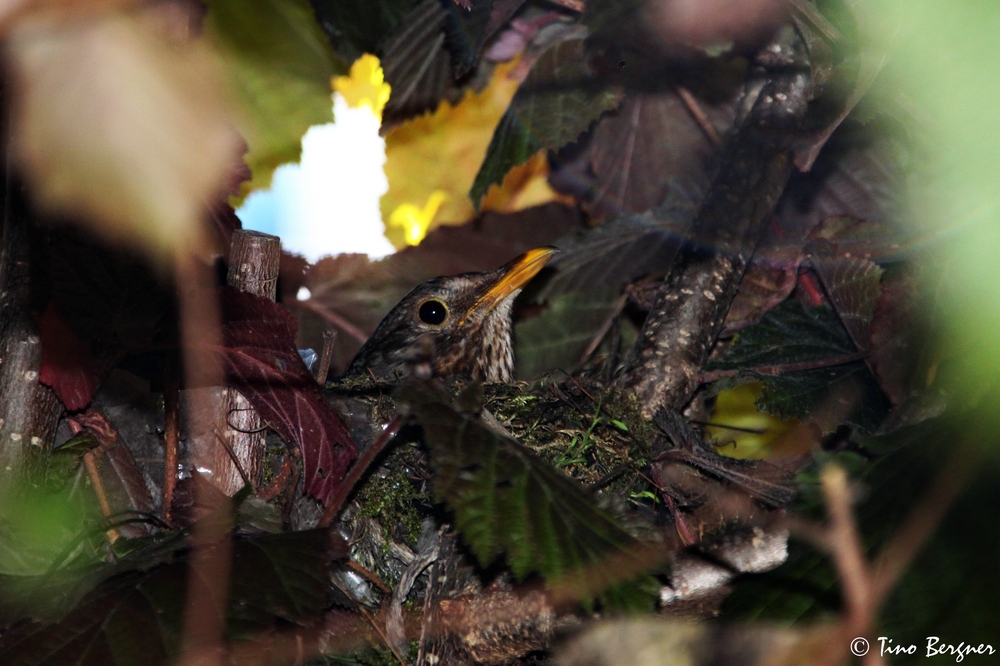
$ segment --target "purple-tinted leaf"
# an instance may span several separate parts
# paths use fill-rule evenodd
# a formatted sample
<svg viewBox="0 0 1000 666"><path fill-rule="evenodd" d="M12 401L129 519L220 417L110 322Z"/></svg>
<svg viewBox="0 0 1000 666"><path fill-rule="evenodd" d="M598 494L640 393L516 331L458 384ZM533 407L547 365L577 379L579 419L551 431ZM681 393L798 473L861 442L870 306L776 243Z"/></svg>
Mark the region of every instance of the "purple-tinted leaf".
<svg viewBox="0 0 1000 666"><path fill-rule="evenodd" d="M269 426L289 442L295 442L303 454L306 492L324 503L337 491L347 469L358 453L344 421L327 404L318 386L301 359L295 344L297 321L285 308L266 299L223 286L219 291L223 322L222 337L225 345L221 350L228 381L247 398Z"/></svg>
<svg viewBox="0 0 1000 666"><path fill-rule="evenodd" d="M785 300L796 285L798 267L801 257L785 262L765 262L759 261L752 263L742 278L738 293L731 305L725 321L724 334L729 334L747 326L758 323L765 314Z"/></svg>
<svg viewBox="0 0 1000 666"><path fill-rule="evenodd" d="M813 264L822 281L831 303L859 350L867 350L870 346L871 337L870 328L882 291L880 281L883 270L869 259L850 257L838 257L830 260L813 260Z"/></svg>
<svg viewBox="0 0 1000 666"><path fill-rule="evenodd" d="M616 112L601 119L594 129L589 151L589 167L593 172L602 205L613 211L643 212L653 208L664 200L671 180L677 176L700 173L715 149L676 92L669 91L653 93L629 93ZM710 120L723 133L728 127L732 113L726 104L718 108L706 107Z"/></svg>

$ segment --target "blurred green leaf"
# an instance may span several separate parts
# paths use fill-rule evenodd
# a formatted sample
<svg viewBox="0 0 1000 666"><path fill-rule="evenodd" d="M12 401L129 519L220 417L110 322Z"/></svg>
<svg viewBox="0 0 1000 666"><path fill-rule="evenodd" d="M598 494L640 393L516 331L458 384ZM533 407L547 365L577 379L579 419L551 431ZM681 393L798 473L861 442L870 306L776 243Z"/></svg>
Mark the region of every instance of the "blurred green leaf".
<svg viewBox="0 0 1000 666"><path fill-rule="evenodd" d="M281 164L298 161L301 150L301 138L311 125L333 122L331 77L346 74L349 64L336 57L324 36L306 0L207 0L208 12L205 29L222 51L232 85L242 103L244 119L239 128L250 148L244 159L252 172L252 181L242 184L241 195L269 185L274 169Z"/></svg>
<svg viewBox="0 0 1000 666"><path fill-rule="evenodd" d="M190 576L186 551L166 551L154 544L131 553L123 562L73 572L80 578L113 574L70 609L64 606L57 622L21 624L0 639L0 663L39 666L149 666L171 663L178 655L185 596ZM233 548L227 631L231 637L272 628L278 620L305 624L317 618L327 604L329 560L346 554L346 545L324 529L236 539ZM174 553L176 561L162 563ZM165 543L175 547L182 544L169 540Z"/></svg>

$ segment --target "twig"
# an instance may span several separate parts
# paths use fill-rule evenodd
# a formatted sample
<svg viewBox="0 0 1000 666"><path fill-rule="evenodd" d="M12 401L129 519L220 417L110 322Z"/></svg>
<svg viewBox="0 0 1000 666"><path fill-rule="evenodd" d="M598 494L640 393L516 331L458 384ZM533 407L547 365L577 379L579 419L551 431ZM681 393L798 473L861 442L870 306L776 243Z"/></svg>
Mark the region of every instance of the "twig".
<svg viewBox="0 0 1000 666"><path fill-rule="evenodd" d="M406 660L401 656L392 643L380 623L363 604L359 601L346 589L335 578L331 578L332 584L342 593L355 604L360 613L367 621L394 655L402 666L405 666Z"/></svg>
<svg viewBox="0 0 1000 666"><path fill-rule="evenodd" d="M952 458L934 482L930 489L913 508L905 520L879 554L872 567L872 602L877 606L894 586L909 565L932 535L971 476L979 458L971 446L965 444L952 454Z"/></svg>
<svg viewBox="0 0 1000 666"><path fill-rule="evenodd" d="M174 361L168 361L165 370L164 403L164 475L162 515L165 523L172 526L172 505L177 482L179 451L179 382L178 369Z"/></svg>
<svg viewBox="0 0 1000 666"><path fill-rule="evenodd" d="M262 489L257 492L257 498L267 501L275 498L283 491L291 472L291 461L290 457L286 455L282 463L282 465L278 473L271 483L267 487Z"/></svg>
<svg viewBox="0 0 1000 666"><path fill-rule="evenodd" d="M689 90L682 86L677 86L676 90L678 94L688 111L712 144L716 147L722 147L722 140L717 130L697 100Z"/></svg>
<svg viewBox="0 0 1000 666"><path fill-rule="evenodd" d="M584 0L551 0L552 3L573 11L582 13L585 9L586 4Z"/></svg>
<svg viewBox="0 0 1000 666"><path fill-rule="evenodd" d="M388 595L392 594L392 589L373 572L369 570L354 560L346 560L346 565L353 570L363 576L375 585L383 594Z"/></svg>
<svg viewBox="0 0 1000 666"><path fill-rule="evenodd" d="M367 469L374 460L385 448L402 426L402 419L397 416L388 424L379 437L359 458L352 467L331 502L327 507L318 526L322 528L328 527L333 520L341 511L346 499Z"/></svg>
<svg viewBox="0 0 1000 666"><path fill-rule="evenodd" d="M323 347L321 356L315 376L317 383L321 386L325 385L327 376L329 371L334 344L337 336L337 331L334 329L327 329L323 334Z"/></svg>
<svg viewBox="0 0 1000 666"><path fill-rule="evenodd" d="M96 495L102 515L106 518L110 518L112 514L110 505L96 464L94 451L87 451L83 457L85 466ZM114 544L120 536L119 532L116 528L112 527L106 531L110 544Z"/></svg>
<svg viewBox="0 0 1000 666"><path fill-rule="evenodd" d="M742 373L750 372L762 375L775 376L790 373L836 366L866 359L871 352L864 351L820 360L746 368L741 368L737 370L720 370L704 372L699 377L700 383L706 383L728 377L732 377Z"/></svg>
<svg viewBox="0 0 1000 666"><path fill-rule="evenodd" d="M578 366L582 366L591 356L596 350L611 328L614 321L621 313L628 299L627 295L622 295L616 302L612 311L602 324L594 336L578 362Z"/></svg>
<svg viewBox="0 0 1000 666"><path fill-rule="evenodd" d="M358 341L362 343L366 342L369 336L339 314L329 309L312 299L304 301L299 301L297 304L316 314L330 323L336 326Z"/></svg>
<svg viewBox="0 0 1000 666"><path fill-rule="evenodd" d="M831 554L840 576L849 615L853 625L866 630L870 627L873 615L870 577L865 560L863 546L855 523L847 474L842 468L836 465L829 465L821 472L821 481L830 519L829 532L829 544L832 549Z"/></svg>
<svg viewBox="0 0 1000 666"><path fill-rule="evenodd" d="M842 626L844 642L854 636L865 637L870 646L872 639L871 633L877 607L873 593L872 578L864 553L863 546L854 516L847 473L838 465L828 465L821 473L821 482L830 520L826 538L835 567L838 573L847 611ZM878 652L871 650L863 657L863 663L869 666L880 666L885 663Z"/></svg>
<svg viewBox="0 0 1000 666"><path fill-rule="evenodd" d="M405 570L391 598L386 616L386 633L393 642L397 652L401 653L406 650L407 641L402 606L405 599L417 578L424 570L439 558L442 528L432 543L426 545Z"/></svg>
<svg viewBox="0 0 1000 666"><path fill-rule="evenodd" d="M248 476L236 454L233 450L230 444L226 441L224 437L217 432L214 432L215 440L222 446L229 456L237 471L243 481L244 485L251 485L251 483Z"/></svg>

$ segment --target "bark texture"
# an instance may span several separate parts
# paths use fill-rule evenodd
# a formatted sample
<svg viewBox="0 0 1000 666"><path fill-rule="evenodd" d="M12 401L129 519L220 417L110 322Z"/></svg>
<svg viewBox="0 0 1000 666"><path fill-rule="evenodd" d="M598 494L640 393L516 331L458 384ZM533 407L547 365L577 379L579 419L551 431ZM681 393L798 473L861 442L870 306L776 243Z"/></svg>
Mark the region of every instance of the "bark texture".
<svg viewBox="0 0 1000 666"><path fill-rule="evenodd" d="M715 341L761 233L787 183L793 169L791 142L805 118L812 88L807 56L798 36L789 30L759 53L745 87L733 133L726 144L720 165L692 225L693 239L685 245L659 289L640 335L630 352L618 381L619 385L636 393L646 416L651 417L665 409L681 409L697 388L699 374Z"/></svg>
<svg viewBox="0 0 1000 666"><path fill-rule="evenodd" d="M225 421L218 430L220 442L210 449L213 453L212 471L215 484L228 495L233 495L249 482L256 490L262 483L266 450L264 422L245 397L234 389L224 389L222 402ZM233 288L275 301L280 258L280 239L275 236L247 230L238 230L233 233L227 282Z"/></svg>
<svg viewBox="0 0 1000 666"><path fill-rule="evenodd" d="M25 197L20 185L8 176L4 177L2 242L0 256L0 487L7 489L15 486L12 481L30 481L43 471L44 462L52 444L62 407L54 392L39 382L42 350L35 319L39 299L33 263L37 261L39 253L35 251L37 231L32 222Z"/></svg>

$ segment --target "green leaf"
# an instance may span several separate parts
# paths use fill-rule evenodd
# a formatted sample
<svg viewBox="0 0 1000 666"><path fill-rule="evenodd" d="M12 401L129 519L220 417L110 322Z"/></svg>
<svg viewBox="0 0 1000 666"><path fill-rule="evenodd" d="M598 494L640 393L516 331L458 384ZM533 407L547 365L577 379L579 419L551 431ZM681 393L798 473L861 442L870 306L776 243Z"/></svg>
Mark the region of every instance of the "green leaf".
<svg viewBox="0 0 1000 666"><path fill-rule="evenodd" d="M553 298L545 311L538 316L519 323L516 328L516 344L515 355L518 378L532 378L548 370L561 369L570 372L580 361L582 356L602 326L615 311L618 295L615 290L597 288L573 292Z"/></svg>
<svg viewBox="0 0 1000 666"><path fill-rule="evenodd" d="M723 358L705 365L708 370L737 370L742 377L764 382L763 396L757 401L757 408L785 419L812 417L824 431L831 431L846 422L868 433L874 432L888 413L890 405L864 361L852 359L857 352L854 343L830 306L806 309L797 300L791 299L767 313L759 323L742 330Z"/></svg>
<svg viewBox="0 0 1000 666"><path fill-rule="evenodd" d="M394 30L410 10L417 4L415 0L380 0L376 2L356 2L349 0L310 0L310 4L315 12L318 23L324 31L337 54L346 62L352 62L365 53L376 54L384 41Z"/></svg>
<svg viewBox="0 0 1000 666"><path fill-rule="evenodd" d="M424 431L424 436L431 452L431 464L434 471L433 490L436 499L447 504L454 513L456 526L482 566L487 567L502 555L519 579L535 571L551 581L627 552L639 544L610 517L597 507L592 497L577 484L514 440L497 434L478 420L458 412L448 405L428 399L426 385L413 383L403 387L400 399L409 403Z"/></svg>
<svg viewBox="0 0 1000 666"><path fill-rule="evenodd" d="M511 168L525 162L540 149L556 149L576 140L601 114L616 107L622 98L619 92L601 85L594 78L588 65L582 37L557 42L540 57L519 89L495 131L483 163L470 191L470 196L477 206L491 185L500 183Z"/></svg>
<svg viewBox="0 0 1000 666"><path fill-rule="evenodd" d="M170 663L178 654L185 595L190 575L186 551L164 551L164 545L176 548L179 540L168 540L163 544L153 544L129 554L123 561L80 571L65 570L59 573L69 582L71 576L112 576L84 596L79 602L61 609L63 616L56 622L21 624L0 638L0 663L46 666L151 666ZM236 539L233 546L227 632L231 637L273 628L278 620L306 624L319 616L327 604L328 564L333 557L346 555L346 544L333 540L326 529ZM39 576L38 583L48 583Z"/></svg>
<svg viewBox="0 0 1000 666"><path fill-rule="evenodd" d="M707 369L727 369L748 370L759 367L816 362L855 354L857 350L832 308L825 306L807 309L795 299L789 299L766 314L758 324L743 329L737 336L733 345L720 360L708 363Z"/></svg>
<svg viewBox="0 0 1000 666"><path fill-rule="evenodd" d="M306 0L207 0L206 31L220 48L235 92L242 105L245 118L239 128L249 146L245 159L253 174L252 181L242 184L241 197L254 189L268 186L274 169L281 164L298 161L301 150L301 138L310 126L332 122L331 77L346 73L347 65L334 54L324 36Z"/></svg>

